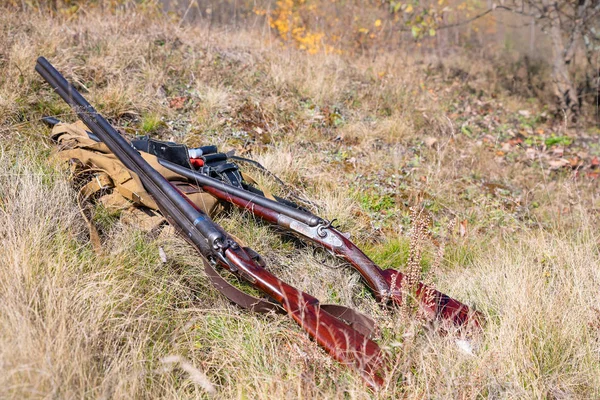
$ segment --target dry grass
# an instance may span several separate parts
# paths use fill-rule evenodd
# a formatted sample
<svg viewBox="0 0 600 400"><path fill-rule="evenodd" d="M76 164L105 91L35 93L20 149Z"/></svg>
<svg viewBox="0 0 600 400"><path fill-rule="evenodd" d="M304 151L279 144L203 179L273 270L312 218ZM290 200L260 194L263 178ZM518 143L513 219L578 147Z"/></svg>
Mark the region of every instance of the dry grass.
<svg viewBox="0 0 600 400"><path fill-rule="evenodd" d="M476 90L494 93L517 110L531 106L498 90L492 65L456 60L446 66L461 67L473 77L464 87L431 70L428 60L412 60L394 53L369 59L307 54L283 48L265 37L242 31L217 31L180 25L161 13L139 9L103 15L91 8L71 19L3 10L0 16L0 145L0 234L3 256L0 260L0 398L208 398L211 386L217 398L591 398L600 397L600 312L596 304L599 284L598 183L548 171L542 164L498 162L496 152L461 133L461 123L450 110L454 100ZM249 314L227 303L207 282L196 254L179 239L167 233L156 238L116 221L109 226L103 256L93 253L64 171L48 162L47 129L37 121L43 114L72 114L33 71L36 56L45 54L114 123L130 133L147 131L161 138L178 137L191 144L210 143L248 153L320 206L320 214L335 218L385 266L406 269L410 206L425 206L432 215L434 235L440 233L452 218L465 222L448 244L444 261L433 273L438 288L482 311L489 322L482 333L472 338L472 355L457 347L458 334L441 335L418 322L403 323L396 311L380 308L355 274L338 262L281 235L240 211L217 217L224 227L261 253L278 276L324 301L353 306L375 317L380 328L374 339L391 354L393 371L381 393L370 393L356 375L331 360L288 317ZM282 188L258 173L261 183L276 191ZM171 99L186 98L182 107L172 107ZM168 255L166 265L160 260L159 247ZM424 254L426 265L436 256Z"/></svg>

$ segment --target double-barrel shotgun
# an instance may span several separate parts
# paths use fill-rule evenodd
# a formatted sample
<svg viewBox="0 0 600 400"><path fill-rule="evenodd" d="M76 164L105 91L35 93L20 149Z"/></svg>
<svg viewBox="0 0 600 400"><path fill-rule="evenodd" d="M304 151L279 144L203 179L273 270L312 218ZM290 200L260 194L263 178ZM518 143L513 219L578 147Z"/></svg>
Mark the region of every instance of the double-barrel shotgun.
<svg viewBox="0 0 600 400"><path fill-rule="evenodd" d="M345 235L334 227L332 223L300 207L292 207L289 201L285 203L267 198L258 190L248 185L237 187L222 181L196 170L159 158L161 165L186 178L217 198L249 211L264 220L290 231L311 242L326 249L335 255L345 260L357 270L378 299L385 303L390 301L399 306L403 301L403 285L406 281L405 274L393 269L382 269ZM473 310L463 303L422 283L418 283L414 293L408 293L415 296L421 309L429 320L446 322L456 327L480 327L483 321L481 313Z"/></svg>

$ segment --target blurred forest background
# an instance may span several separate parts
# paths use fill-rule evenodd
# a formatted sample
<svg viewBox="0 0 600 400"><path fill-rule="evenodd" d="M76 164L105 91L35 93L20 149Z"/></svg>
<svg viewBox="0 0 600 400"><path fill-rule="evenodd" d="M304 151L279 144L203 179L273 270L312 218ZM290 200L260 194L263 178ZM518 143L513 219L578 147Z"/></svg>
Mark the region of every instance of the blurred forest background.
<svg viewBox="0 0 600 400"><path fill-rule="evenodd" d="M597 118L600 77L600 0L565 0L561 1L539 0L416 0L406 1L384 0L311 0L245 1L162 0L166 10L183 12L187 21L214 26L226 26L234 29L251 27L265 34L272 33L281 41L312 54L319 52L346 54L376 55L385 52L404 52L408 56L427 56L441 66L447 58L456 55L466 56L473 60L483 59L495 62L504 78L502 84L512 92L528 97L540 97L544 100L556 103L558 111L568 111L574 121L588 105Z"/></svg>
<svg viewBox="0 0 600 400"><path fill-rule="evenodd" d="M600 0L412 0L406 1L382 0L151 0L140 2L150 5L160 5L164 10L181 18L180 22L210 26L217 34L220 29L231 30L246 29L313 54L321 52L344 54L376 55L386 52L405 53L407 57L425 57L435 67L443 67L445 60L457 55L473 60L486 60L494 63L503 81L498 83L515 95L539 99L555 106L552 111L574 123L583 114L594 117L597 124L600 84ZM75 13L81 8L96 6L113 8L126 3L122 0L91 1L55 0L44 2L37 0L8 0L13 3ZM459 76L462 71L454 70Z"/></svg>

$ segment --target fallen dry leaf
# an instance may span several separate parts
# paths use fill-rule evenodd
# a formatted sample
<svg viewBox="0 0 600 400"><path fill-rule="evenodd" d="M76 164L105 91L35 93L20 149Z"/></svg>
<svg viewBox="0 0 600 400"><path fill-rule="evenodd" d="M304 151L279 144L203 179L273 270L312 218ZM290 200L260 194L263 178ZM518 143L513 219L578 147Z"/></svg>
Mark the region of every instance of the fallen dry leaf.
<svg viewBox="0 0 600 400"><path fill-rule="evenodd" d="M185 105L187 98L188 97L174 97L169 100L169 107L177 110L180 109L182 109Z"/></svg>
<svg viewBox="0 0 600 400"><path fill-rule="evenodd" d="M460 237L465 237L467 234L467 220L465 219L459 223L459 233Z"/></svg>
<svg viewBox="0 0 600 400"><path fill-rule="evenodd" d="M580 166L581 163L579 157L576 156L569 159L570 166L574 168Z"/></svg>
<svg viewBox="0 0 600 400"><path fill-rule="evenodd" d="M571 164L569 160L562 158L561 159L553 160L549 161L549 165L551 170L555 170L559 169L563 167Z"/></svg>
<svg viewBox="0 0 600 400"><path fill-rule="evenodd" d="M427 137L424 139L424 143L425 143L427 147L433 148L437 143L438 142L437 138L433 137Z"/></svg>

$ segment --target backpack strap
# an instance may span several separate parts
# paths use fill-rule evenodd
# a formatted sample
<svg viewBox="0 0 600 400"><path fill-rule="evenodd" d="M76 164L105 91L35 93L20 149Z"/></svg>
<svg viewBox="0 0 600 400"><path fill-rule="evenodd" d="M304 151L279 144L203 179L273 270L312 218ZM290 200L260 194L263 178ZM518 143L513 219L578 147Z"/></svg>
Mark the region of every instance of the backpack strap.
<svg viewBox="0 0 600 400"><path fill-rule="evenodd" d="M81 192L84 198L88 198L101 190L114 188L114 184L111 178L107 173L102 171L94 175L94 178L81 188Z"/></svg>
<svg viewBox="0 0 600 400"><path fill-rule="evenodd" d="M139 137L131 141L131 145L138 150L155 156L161 159L164 159L179 165L189 168L190 166L187 146L173 142L153 139L146 135L146 136Z"/></svg>
<svg viewBox="0 0 600 400"><path fill-rule="evenodd" d="M84 206L86 200L101 190L114 187L109 175L102 171L99 171L92 180L82 187L77 194L77 201L79 210L88 228L90 239L93 249L96 254L102 254L102 245L99 233L93 221L86 213L86 206Z"/></svg>
<svg viewBox="0 0 600 400"><path fill-rule="evenodd" d="M200 168L200 172L223 181L235 187L242 188L242 178L237 164L228 161L228 156L224 153L217 153L213 154L209 154L201 156L204 165Z"/></svg>

